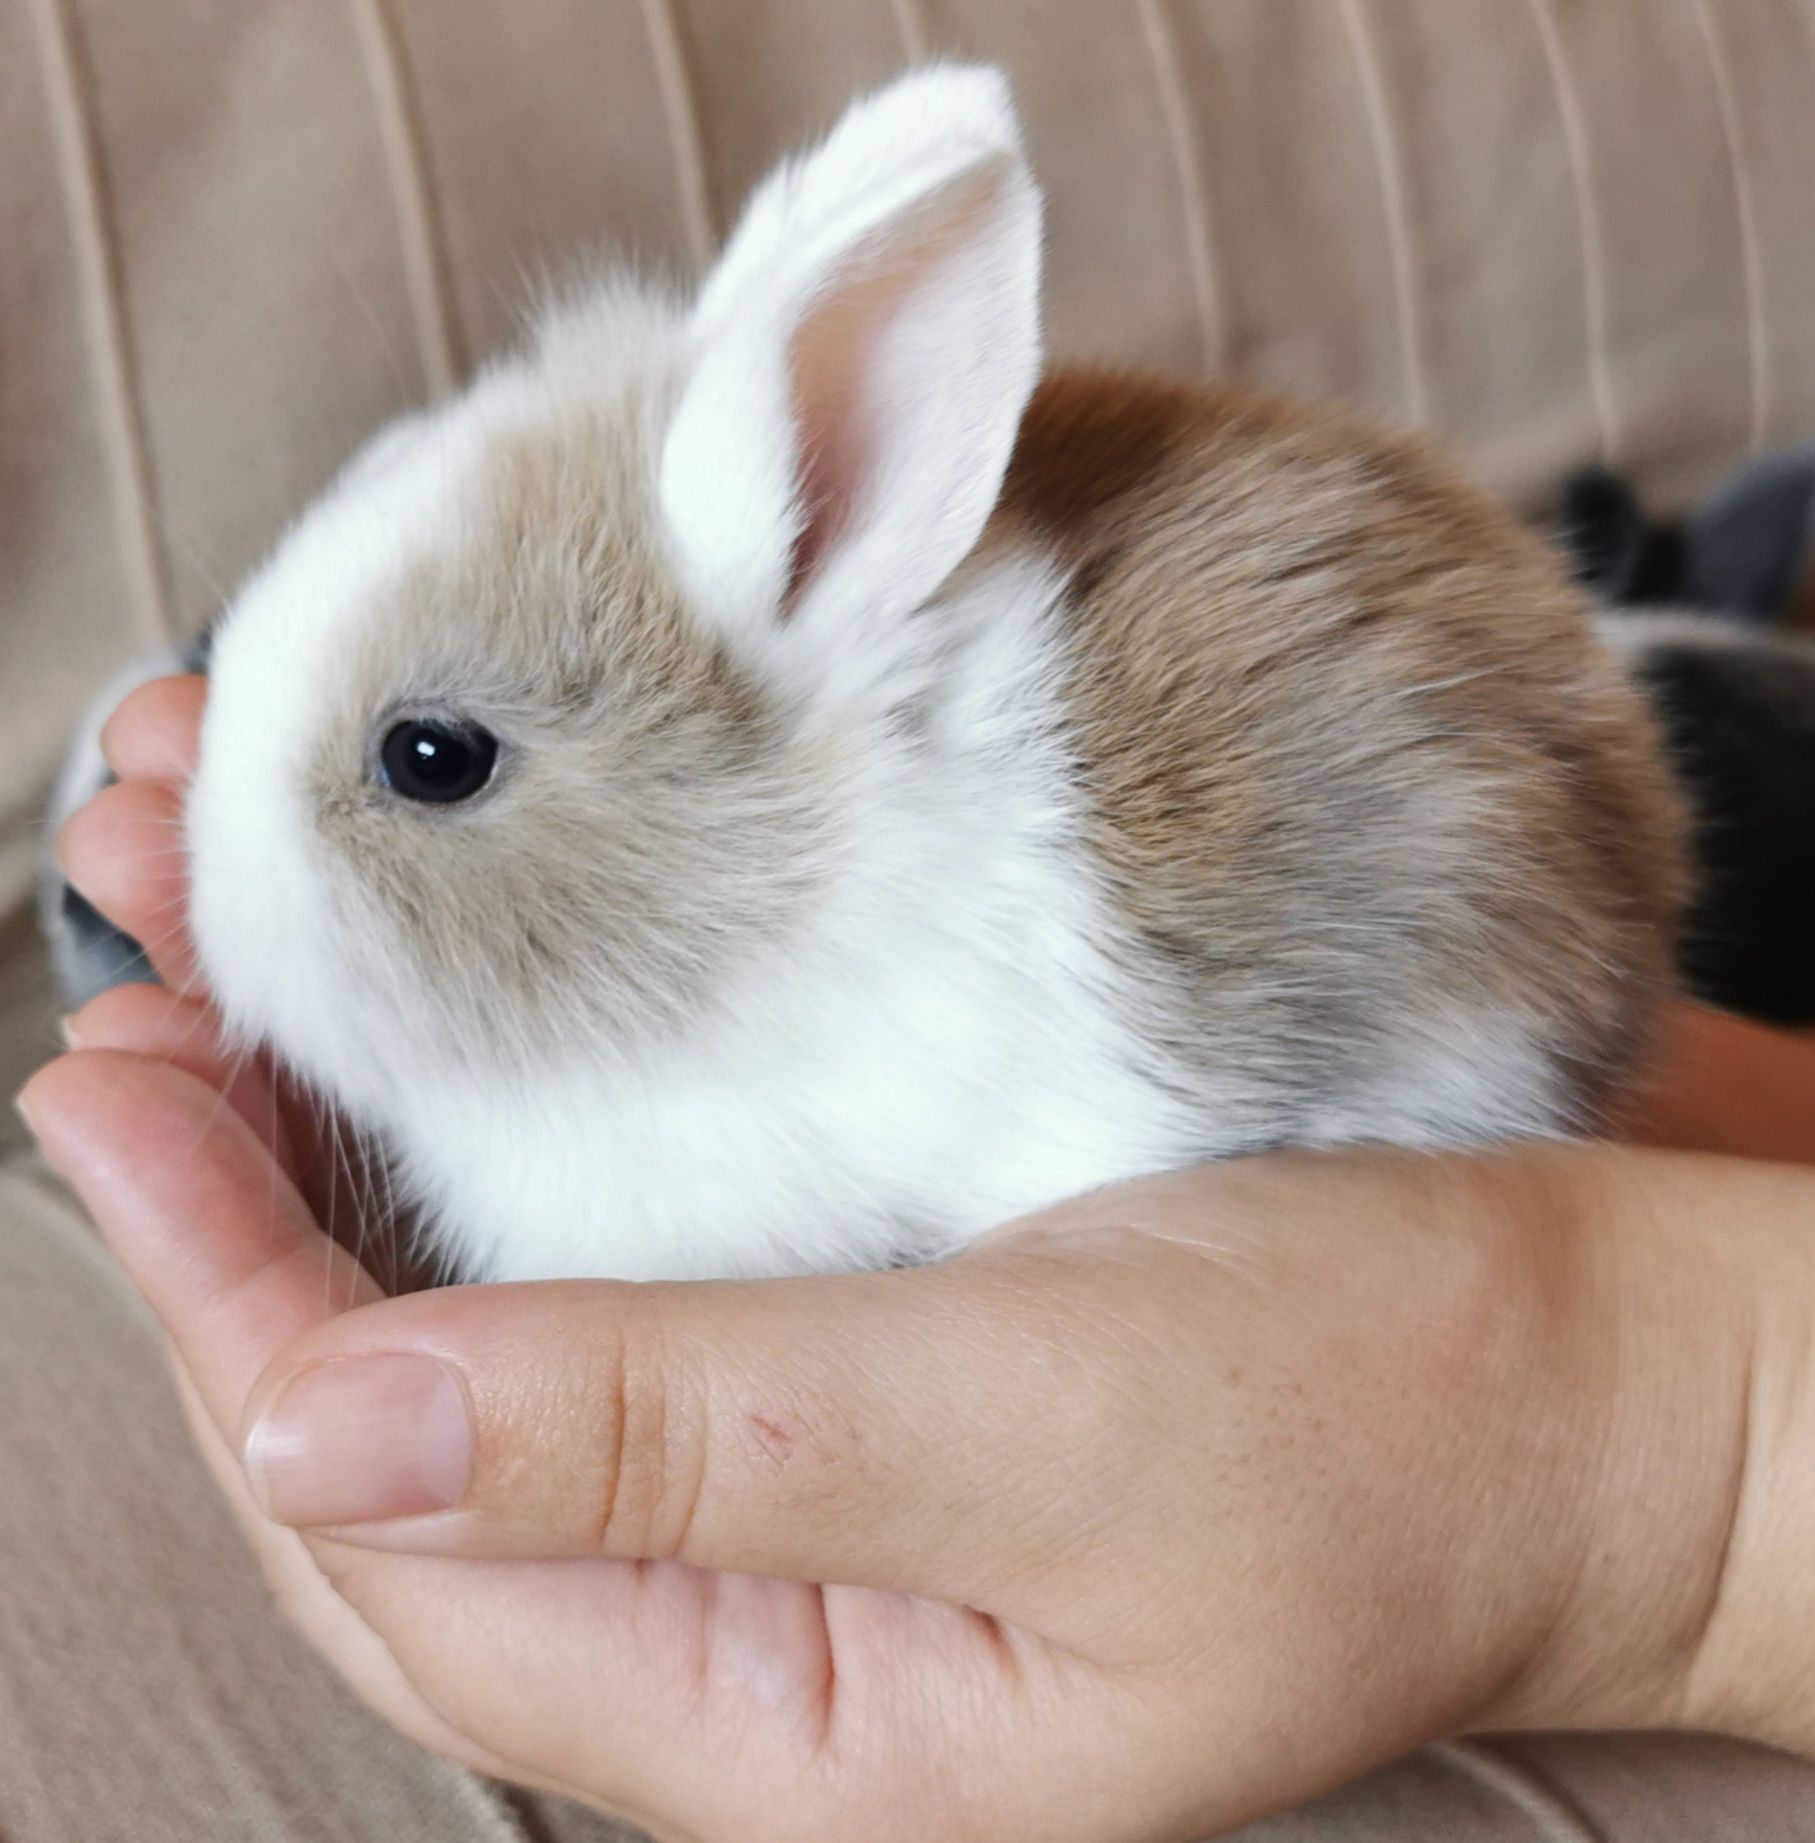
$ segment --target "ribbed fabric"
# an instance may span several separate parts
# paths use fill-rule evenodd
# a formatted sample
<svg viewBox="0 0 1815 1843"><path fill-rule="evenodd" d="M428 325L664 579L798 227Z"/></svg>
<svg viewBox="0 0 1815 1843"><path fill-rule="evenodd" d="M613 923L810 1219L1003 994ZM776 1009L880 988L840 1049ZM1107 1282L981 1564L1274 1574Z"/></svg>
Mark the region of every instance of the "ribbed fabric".
<svg viewBox="0 0 1815 1843"><path fill-rule="evenodd" d="M1228 368L1226 283L1219 266L1219 246L1211 221L1210 196L1204 169L1204 153L1197 127L1195 102L1185 78L1168 0L1134 0L1154 68L1157 105L1176 164L1183 235L1201 334L1201 367L1206 374L1220 374Z"/></svg>
<svg viewBox="0 0 1815 1843"><path fill-rule="evenodd" d="M677 21L676 8L681 0L643 0L645 21L659 83L687 248L697 268L703 269L709 261L721 234L706 167L703 134L696 91Z"/></svg>
<svg viewBox="0 0 1815 1843"><path fill-rule="evenodd" d="M160 507L146 447L143 390L123 302L118 243L107 173L95 130L92 74L72 0L31 0L73 263L81 279L83 320L89 342L94 416L104 433L108 492L126 574L133 591L126 617L137 641L149 651L176 638Z"/></svg>
<svg viewBox="0 0 1815 1843"><path fill-rule="evenodd" d="M1612 466L1622 458L1619 424L1611 373L1606 240L1600 214L1587 107L1570 62L1558 19L1558 0L1529 0L1555 91L1557 125L1566 148L1575 189L1575 222L1581 239L1582 313L1587 342L1587 382L1598 425L1599 441L1597 459Z"/></svg>
<svg viewBox="0 0 1815 1843"><path fill-rule="evenodd" d="M371 88L397 221L400 250L418 337L418 351L431 395L450 394L467 370L464 344L459 331L435 186L429 170L408 60L387 0L347 0L359 30L363 59Z"/></svg>

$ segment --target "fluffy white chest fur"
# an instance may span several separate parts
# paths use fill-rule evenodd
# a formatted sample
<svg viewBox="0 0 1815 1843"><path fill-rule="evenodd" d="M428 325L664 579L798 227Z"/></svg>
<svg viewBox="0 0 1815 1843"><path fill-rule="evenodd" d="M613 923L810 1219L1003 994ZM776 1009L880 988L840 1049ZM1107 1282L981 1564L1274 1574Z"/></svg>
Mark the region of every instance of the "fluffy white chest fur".
<svg viewBox="0 0 1815 1843"><path fill-rule="evenodd" d="M1059 967L1077 945L1060 924L1036 921L1018 940L983 932L970 952L901 938L902 956L885 966L826 954L801 972L767 1032L728 1026L684 1052L623 1069L558 1068L526 1088L444 1090L434 1113L396 1133L406 1177L432 1210L438 1239L467 1275L511 1279L597 1274L637 1279L829 1270L945 1254L993 1224L1103 1182L1178 1161L1169 1100L1139 1073L1110 1022ZM950 917L984 920L984 904Z"/></svg>

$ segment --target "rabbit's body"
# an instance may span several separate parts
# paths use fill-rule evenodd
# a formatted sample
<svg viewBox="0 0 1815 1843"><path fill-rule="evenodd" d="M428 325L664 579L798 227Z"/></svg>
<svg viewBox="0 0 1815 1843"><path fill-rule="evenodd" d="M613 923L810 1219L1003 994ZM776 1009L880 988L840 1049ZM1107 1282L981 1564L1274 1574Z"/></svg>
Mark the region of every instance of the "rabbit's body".
<svg viewBox="0 0 1815 1843"><path fill-rule="evenodd" d="M1137 1172L1279 1143L1463 1143L1578 1126L1635 1054L1665 976L1676 891L1674 811L1644 718L1542 550L1408 443L1220 391L1065 373L1037 389L1037 212L999 82L935 71L858 108L819 153L763 187L697 306L616 282L549 318L531 351L383 439L294 531L221 628L190 826L196 942L230 1021L274 1045L380 1138L445 1249L470 1276L753 1274L929 1258L1044 1202Z"/></svg>
<svg viewBox="0 0 1815 1843"><path fill-rule="evenodd" d="M1588 1125L1612 1080L1627 1071L1669 975L1670 921L1680 900L1679 814L1643 704L1589 630L1586 607L1545 546L1451 476L1421 441L1371 432L1338 415L1167 380L1061 373L1033 396L1003 505L1051 544L1068 573L1063 650L1087 836L1158 1039L1204 1084L1202 1109L1236 1144L1455 1143ZM1248 1095L1231 1095L1226 1070L1244 1070Z"/></svg>

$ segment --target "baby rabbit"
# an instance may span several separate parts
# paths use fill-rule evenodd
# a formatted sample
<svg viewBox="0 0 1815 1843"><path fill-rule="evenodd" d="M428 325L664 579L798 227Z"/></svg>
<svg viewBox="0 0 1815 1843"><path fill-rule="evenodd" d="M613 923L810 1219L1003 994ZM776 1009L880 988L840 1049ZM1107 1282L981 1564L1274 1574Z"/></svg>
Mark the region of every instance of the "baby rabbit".
<svg viewBox="0 0 1815 1843"><path fill-rule="evenodd" d="M1600 648L1549 550L1448 474L1420 443L1228 391L1144 377L1040 370L1040 205L999 74L945 65L898 80L761 185L696 300L617 273L546 315L527 350L381 436L286 537L217 629L200 765L187 805L195 943L229 1025L274 1049L377 1137L452 1266L465 1277L757 1275L927 1260L1065 1194L1154 1169L1272 1146L1377 1141L1432 1147L1583 1129L1641 1052L1670 964L1679 818L1641 702Z"/></svg>

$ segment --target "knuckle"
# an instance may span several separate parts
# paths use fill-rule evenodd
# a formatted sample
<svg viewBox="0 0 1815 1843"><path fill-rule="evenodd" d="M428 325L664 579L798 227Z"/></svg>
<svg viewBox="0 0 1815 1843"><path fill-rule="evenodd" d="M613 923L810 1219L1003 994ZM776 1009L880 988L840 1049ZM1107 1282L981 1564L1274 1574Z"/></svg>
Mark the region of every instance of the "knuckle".
<svg viewBox="0 0 1815 1843"><path fill-rule="evenodd" d="M127 983L108 988L86 1003L72 1021L80 1026L84 1041L91 1046L104 1046L123 1038L129 1040L163 1023L173 1002L169 993L161 988L139 983Z"/></svg>
<svg viewBox="0 0 1815 1843"><path fill-rule="evenodd" d="M638 1298L639 1289L626 1287L624 1307L612 1338L597 1356L603 1374L594 1392L603 1402L603 1438L597 1481L594 1547L606 1556L652 1560L685 1559L691 1550L704 1489L709 1429L701 1393L677 1364L659 1316Z"/></svg>

